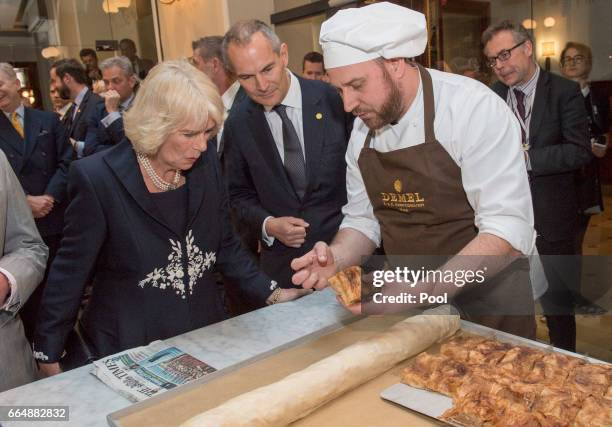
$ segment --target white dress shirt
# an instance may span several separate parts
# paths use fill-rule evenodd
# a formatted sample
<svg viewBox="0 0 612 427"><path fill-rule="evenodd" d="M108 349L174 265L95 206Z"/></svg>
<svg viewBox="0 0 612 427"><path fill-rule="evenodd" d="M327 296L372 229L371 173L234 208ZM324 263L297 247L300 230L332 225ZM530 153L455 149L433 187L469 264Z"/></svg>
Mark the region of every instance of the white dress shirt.
<svg viewBox="0 0 612 427"><path fill-rule="evenodd" d="M72 105L72 103L68 103L62 107L58 110L55 112L60 116L60 120L62 120L67 112L70 108Z"/></svg>
<svg viewBox="0 0 612 427"><path fill-rule="evenodd" d="M285 97L280 103L286 106L286 112L295 129L298 136L304 157L305 155L302 108L302 102L301 87L299 81L292 72L286 70L290 77L290 83L288 91ZM270 108L266 108L264 114L271 132L281 159L284 163L284 151L282 125L282 121L278 113ZM265 219L262 226L262 238L269 247L274 243L274 237L268 236L265 229L266 222L272 217L270 216Z"/></svg>
<svg viewBox="0 0 612 427"><path fill-rule="evenodd" d="M437 139L461 169L461 178L468 201L475 212L475 224L481 233L490 233L507 241L516 249L525 254L530 254L535 242L535 236L532 203L527 174L521 148L521 135L518 122L505 102L487 87L476 80L435 70L428 70L432 77L435 102L435 117L434 128ZM356 118L346 154L347 168L347 203L343 208L344 219L340 228L353 228L364 234L378 246L381 242L380 226L374 214L357 162L369 129L360 119ZM424 143L424 119L422 86L420 82L416 97L409 109L396 125L387 125L376 132L370 147L380 152L388 152Z"/></svg>
<svg viewBox="0 0 612 427"><path fill-rule="evenodd" d="M224 110L223 123L221 126L217 135L217 150L219 151L221 147L219 143L221 140L225 121L227 118L235 100L235 98L240 87L239 81L235 81L232 85L230 85L226 91L221 96L225 111Z"/></svg>

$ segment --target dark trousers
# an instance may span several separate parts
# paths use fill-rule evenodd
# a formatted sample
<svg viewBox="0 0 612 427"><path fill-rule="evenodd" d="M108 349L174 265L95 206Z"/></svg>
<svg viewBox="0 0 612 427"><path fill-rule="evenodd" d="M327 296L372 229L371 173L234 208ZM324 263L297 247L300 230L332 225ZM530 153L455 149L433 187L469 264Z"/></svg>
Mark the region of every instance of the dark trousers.
<svg viewBox="0 0 612 427"><path fill-rule="evenodd" d="M562 241L550 242L538 236L536 243L542 262L548 285L547 292L540 298L548 326L550 342L556 347L572 351L576 351L576 326L574 312L574 293L578 286L580 257L576 253L574 237Z"/></svg>
<svg viewBox="0 0 612 427"><path fill-rule="evenodd" d="M56 235L42 236L44 243L49 247L49 254L44 276L42 281L23 306L19 312L21 318L23 323L26 337L30 343L33 341L35 328L37 320L38 312L42 296L52 262L59 248L62 236L61 234L54 234Z"/></svg>

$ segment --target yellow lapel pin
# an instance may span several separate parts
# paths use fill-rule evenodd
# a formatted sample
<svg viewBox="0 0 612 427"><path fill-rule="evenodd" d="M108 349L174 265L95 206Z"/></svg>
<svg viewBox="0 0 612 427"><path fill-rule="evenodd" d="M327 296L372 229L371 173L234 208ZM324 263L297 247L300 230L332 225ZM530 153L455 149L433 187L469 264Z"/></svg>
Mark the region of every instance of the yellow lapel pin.
<svg viewBox="0 0 612 427"><path fill-rule="evenodd" d="M323 116L322 113L318 112L320 113L317 113L316 112L315 117L317 120L321 120Z"/></svg>

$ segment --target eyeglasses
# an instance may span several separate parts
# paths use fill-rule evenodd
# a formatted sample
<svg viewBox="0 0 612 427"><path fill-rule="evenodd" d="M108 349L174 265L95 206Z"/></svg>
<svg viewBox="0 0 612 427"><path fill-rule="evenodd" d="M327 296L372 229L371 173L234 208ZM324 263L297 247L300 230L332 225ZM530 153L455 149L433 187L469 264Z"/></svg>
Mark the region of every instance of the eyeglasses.
<svg viewBox="0 0 612 427"><path fill-rule="evenodd" d="M561 59L561 64L564 66L570 64L574 64L578 65L583 63L585 59L586 58L582 55L577 55L573 57L567 56L566 56Z"/></svg>
<svg viewBox="0 0 612 427"><path fill-rule="evenodd" d="M523 41L508 49L505 49L501 51L500 52L497 56L493 57L487 57L486 62L488 66L492 68L496 66L497 60L501 61L499 62L504 62L508 60L511 56L511 52L518 47L525 43L528 40L523 40Z"/></svg>

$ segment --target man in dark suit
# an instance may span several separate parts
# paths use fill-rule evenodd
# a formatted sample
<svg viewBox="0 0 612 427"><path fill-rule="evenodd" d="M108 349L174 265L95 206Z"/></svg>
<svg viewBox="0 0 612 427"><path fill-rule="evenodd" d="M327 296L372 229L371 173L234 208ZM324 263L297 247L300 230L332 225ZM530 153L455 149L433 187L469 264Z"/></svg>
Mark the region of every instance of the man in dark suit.
<svg viewBox="0 0 612 427"><path fill-rule="evenodd" d="M6 63L0 63L0 109L4 112L0 116L0 150L4 151L25 193L39 232L49 249L48 266L52 261L59 246L62 235L64 212L67 204L66 199L67 174L71 158L71 147L64 138L57 114L23 107L19 90L21 85L12 66ZM44 285L44 279L43 284L34 292L20 311L28 340L32 341L38 308Z"/></svg>
<svg viewBox="0 0 612 427"><path fill-rule="evenodd" d="M533 58L534 45L531 36L523 27L506 21L488 28L483 34L482 40L485 54L499 80L492 89L509 104L521 126L524 155L529 176L534 208L535 228L538 234L536 244L542 260L549 288L542 298L542 303L546 317L552 344L575 352L576 330L572 294L574 287L575 257L568 257L576 254L574 243L578 220L578 205L575 172L592 159L587 130L587 116L578 84L541 69Z"/></svg>
<svg viewBox="0 0 612 427"><path fill-rule="evenodd" d="M51 67L50 72L51 84L58 89L60 96L64 99L70 99L74 105L66 112L62 121L65 131L66 138L70 141L74 149L74 157L81 158L82 156L90 120L89 119L95 112L97 104L104 103L104 100L99 96L91 91L88 86L89 80L82 65L78 63L75 59L64 59L56 61Z"/></svg>
<svg viewBox="0 0 612 427"><path fill-rule="evenodd" d="M137 55L137 50L135 42L132 39L126 38L120 41L119 44L121 56L127 57L131 61L135 74L141 79L145 79L149 71L155 66L155 62L151 59L141 58Z"/></svg>
<svg viewBox="0 0 612 427"><path fill-rule="evenodd" d="M236 80L236 76L227 68L223 61L222 52L222 48L223 36L207 36L192 42L193 56L193 62L194 66L207 75L217 87L225 108L225 114L224 119L227 119L229 115L247 96L245 91ZM224 146L223 133L223 125L212 142L216 145L218 154L220 159L222 159Z"/></svg>
<svg viewBox="0 0 612 427"><path fill-rule="evenodd" d="M253 20L236 23L225 36L223 46L224 61L235 74L250 98L239 105L226 122L224 131L226 172L231 204L240 220L260 233L262 250L260 260L261 268L282 286L290 288L292 271L290 265L292 259L300 256L317 241L330 241L337 231L342 218L341 209L346 202L346 165L344 157L353 121L344 112L341 99L335 90L321 82L301 79L288 70L288 49L264 22Z"/></svg>
<svg viewBox="0 0 612 427"><path fill-rule="evenodd" d="M134 98L138 82L130 61L125 57L113 57L104 61L100 64L103 80L107 90L99 95L104 99L104 103L98 103L93 113L89 118L89 124L87 133L84 143L83 156L87 156L120 143L125 138L122 114L130 108Z"/></svg>

